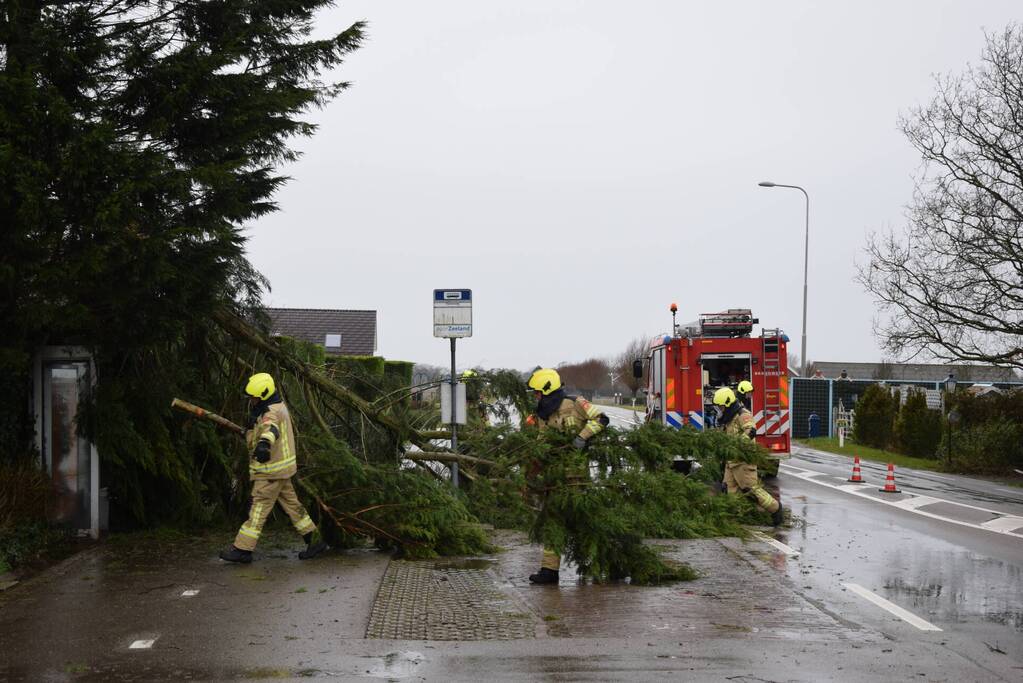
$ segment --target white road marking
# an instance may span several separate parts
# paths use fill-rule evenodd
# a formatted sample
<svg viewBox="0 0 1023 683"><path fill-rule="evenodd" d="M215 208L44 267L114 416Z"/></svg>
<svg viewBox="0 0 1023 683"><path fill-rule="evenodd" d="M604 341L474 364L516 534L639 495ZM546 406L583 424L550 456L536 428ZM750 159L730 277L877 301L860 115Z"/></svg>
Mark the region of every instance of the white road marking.
<svg viewBox="0 0 1023 683"><path fill-rule="evenodd" d="M844 587L912 625L920 630L927 631L942 631L942 629L919 617L887 600L867 589L855 583L842 583Z"/></svg>
<svg viewBox="0 0 1023 683"><path fill-rule="evenodd" d="M789 556L795 557L801 554L797 550L761 532L753 532L753 536L759 540L772 546Z"/></svg>
<svg viewBox="0 0 1023 683"><path fill-rule="evenodd" d="M878 503L895 507L926 517L975 529L1008 535L1018 538L1023 538L1023 534L1011 532L1015 527L1004 528L997 523L998 519L987 522L983 525L956 519L926 511L918 508L935 503L945 503L964 508L986 512L1003 519L1008 516L1000 512L947 500L914 494L904 494L911 497L896 501L879 498L864 492L871 488L858 485L834 484L816 478L821 473L782 463L780 470L787 474L813 483L840 491ZM926 499L918 504L917 499Z"/></svg>
<svg viewBox="0 0 1023 683"><path fill-rule="evenodd" d="M151 649L156 639L148 639L146 640L139 640L133 641L129 647L129 649Z"/></svg>
<svg viewBox="0 0 1023 683"><path fill-rule="evenodd" d="M983 528L996 531L1009 532L1015 529L1023 528L1023 517L1020 517L1007 515L996 519L990 520L981 524Z"/></svg>
<svg viewBox="0 0 1023 683"><path fill-rule="evenodd" d="M891 503L894 507L899 507L904 509L911 510L927 505L944 502L940 500L929 496L920 495L905 500L895 501Z"/></svg>
<svg viewBox="0 0 1023 683"><path fill-rule="evenodd" d="M197 590L186 590L180 595L183 597L192 597L196 596L199 592L199 590L195 589Z"/></svg>

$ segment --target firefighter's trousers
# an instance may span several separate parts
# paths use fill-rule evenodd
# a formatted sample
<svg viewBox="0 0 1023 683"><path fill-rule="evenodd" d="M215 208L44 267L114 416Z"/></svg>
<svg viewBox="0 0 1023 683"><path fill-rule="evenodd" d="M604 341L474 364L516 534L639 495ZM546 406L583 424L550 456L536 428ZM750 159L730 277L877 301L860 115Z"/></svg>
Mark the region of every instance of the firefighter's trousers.
<svg viewBox="0 0 1023 683"><path fill-rule="evenodd" d="M769 513L774 513L779 509L780 503L760 484L756 466L752 464L734 461L729 461L725 463L724 480L729 494L744 493L755 501L758 506Z"/></svg>
<svg viewBox="0 0 1023 683"><path fill-rule="evenodd" d="M316 526L299 500L290 478L286 479L267 480L263 479L253 481L252 492L252 503L248 519L241 526L234 542L234 546L241 550L252 551L256 546L266 520L274 506L278 502L290 518L295 529L301 536L316 530Z"/></svg>
<svg viewBox="0 0 1023 683"><path fill-rule="evenodd" d="M544 547L543 551L541 567L555 571L559 571L560 565L560 555L547 547Z"/></svg>

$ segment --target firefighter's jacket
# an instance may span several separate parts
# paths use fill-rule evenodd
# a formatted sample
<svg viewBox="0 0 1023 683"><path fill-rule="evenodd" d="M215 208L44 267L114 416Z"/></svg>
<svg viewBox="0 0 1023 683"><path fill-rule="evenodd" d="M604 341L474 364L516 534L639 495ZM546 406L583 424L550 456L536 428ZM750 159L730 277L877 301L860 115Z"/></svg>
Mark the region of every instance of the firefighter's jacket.
<svg viewBox="0 0 1023 683"><path fill-rule="evenodd" d="M744 407L741 407L735 416L724 425L724 431L729 434L745 437L754 440L755 436L753 435L754 425L754 419L752 413Z"/></svg>
<svg viewBox="0 0 1023 683"><path fill-rule="evenodd" d="M250 455L249 470L251 479L287 479L297 473L295 438L291 419L287 406L279 401L266 406L264 411L256 420L254 427L245 433ZM268 441L271 445L271 459L265 463L259 462L251 455L260 439Z"/></svg>
<svg viewBox="0 0 1023 683"><path fill-rule="evenodd" d="M582 397L571 398L567 397L562 400L558 409L546 419L538 418L537 423L540 429L550 428L561 429L574 432L579 429L577 435L585 440L589 440L594 435L601 431L608 422L607 417L589 401Z"/></svg>

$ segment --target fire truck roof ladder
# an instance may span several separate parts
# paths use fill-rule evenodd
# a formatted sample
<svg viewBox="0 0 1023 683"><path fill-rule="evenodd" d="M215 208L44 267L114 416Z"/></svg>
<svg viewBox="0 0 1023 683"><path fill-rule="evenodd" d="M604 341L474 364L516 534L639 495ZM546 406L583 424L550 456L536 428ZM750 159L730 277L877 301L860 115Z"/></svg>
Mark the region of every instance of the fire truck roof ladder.
<svg viewBox="0 0 1023 683"><path fill-rule="evenodd" d="M758 319L752 317L751 309L729 309L722 312L700 314L701 336L706 337L732 338L737 337L750 336L754 324L759 323Z"/></svg>
<svg viewBox="0 0 1023 683"><path fill-rule="evenodd" d="M764 433L768 433L768 428L781 419L782 408L781 399L781 368L780 341L781 333L780 329L768 330L764 329L761 336L763 347L762 366L764 390Z"/></svg>

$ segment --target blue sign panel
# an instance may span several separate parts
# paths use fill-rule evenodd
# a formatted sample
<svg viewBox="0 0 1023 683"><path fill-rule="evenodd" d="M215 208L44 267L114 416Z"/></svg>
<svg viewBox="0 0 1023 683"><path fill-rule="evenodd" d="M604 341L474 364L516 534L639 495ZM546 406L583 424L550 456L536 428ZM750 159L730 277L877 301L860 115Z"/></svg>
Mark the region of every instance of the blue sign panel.
<svg viewBox="0 0 1023 683"><path fill-rule="evenodd" d="M471 290L465 289L443 290L445 289L434 289L434 301L466 302L471 302L472 296Z"/></svg>

